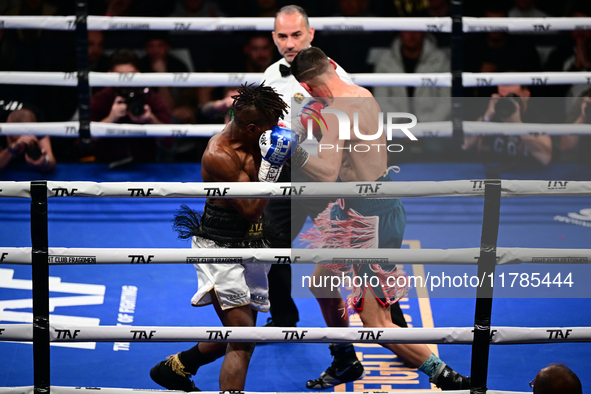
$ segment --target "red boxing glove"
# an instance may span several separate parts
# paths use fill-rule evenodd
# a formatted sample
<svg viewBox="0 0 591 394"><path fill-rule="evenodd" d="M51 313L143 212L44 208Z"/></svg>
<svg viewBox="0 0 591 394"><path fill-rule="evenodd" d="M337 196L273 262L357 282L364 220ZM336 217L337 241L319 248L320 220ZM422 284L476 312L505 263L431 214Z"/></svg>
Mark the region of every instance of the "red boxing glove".
<svg viewBox="0 0 591 394"><path fill-rule="evenodd" d="M323 131L327 129L327 125L320 111L326 107L326 105L319 101L312 100L304 106L301 112L301 122L305 129L308 130L308 125L311 121L313 136L319 141L322 139Z"/></svg>

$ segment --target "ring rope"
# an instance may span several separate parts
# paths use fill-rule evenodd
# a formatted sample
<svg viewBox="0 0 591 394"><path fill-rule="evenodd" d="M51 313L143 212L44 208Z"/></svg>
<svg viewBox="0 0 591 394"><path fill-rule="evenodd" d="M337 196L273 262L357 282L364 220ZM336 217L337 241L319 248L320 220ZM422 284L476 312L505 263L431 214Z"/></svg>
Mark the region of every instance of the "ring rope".
<svg viewBox="0 0 591 394"><path fill-rule="evenodd" d="M180 31L250 31L254 30L267 31L273 30L274 18L232 18L218 17L214 18L150 17L121 17L87 16L88 30L157 30ZM310 17L310 25L317 30L338 31L402 31L409 30L444 33L452 33L452 18L448 17L437 18L433 17L413 18L378 17ZM500 31L507 32L541 32L573 30L591 30L591 18L550 17L546 18L490 18L462 17L463 33ZM36 29L59 30L74 30L76 25L75 16L0 16L0 26L6 29Z"/></svg>
<svg viewBox="0 0 591 394"><path fill-rule="evenodd" d="M283 183L257 183L257 188L253 188L248 182L223 182L217 183L195 182L89 182L47 181L47 197L119 197L142 198L205 198L209 197L222 198L395 198L422 197L484 197L485 180L458 180L456 181L412 181L390 182L347 182L305 183L301 182ZM568 196L591 196L591 181L501 180L501 197ZM31 198L30 186L32 182L22 181L2 181L0 185L0 197Z"/></svg>
<svg viewBox="0 0 591 394"><path fill-rule="evenodd" d="M378 182L276 183L258 183L256 190L247 183L237 182L208 183L198 182L187 183L177 182L89 182L47 181L47 197L119 197L142 198L204 198L208 197L225 198L394 198L421 197L483 197L485 180L460 180L458 181L428 181ZM591 181L562 181L502 180L501 197L540 196L591 196ZM30 187L31 182L23 181L2 181L0 185L0 197L31 198Z"/></svg>
<svg viewBox="0 0 591 394"><path fill-rule="evenodd" d="M220 132L226 126L222 124L175 124L161 125L119 124L96 122L90 122L90 130L93 137L178 137L210 137ZM463 121L464 135L551 135L555 136L576 134L581 135L591 135L591 124L551 124L529 123L503 123L487 122ZM40 122L38 123L0 123L0 135L25 135L50 136L78 138L79 122ZM444 138L452 136L452 122L447 120L442 122L421 122L412 128L412 132L416 137L431 138Z"/></svg>
<svg viewBox="0 0 591 394"><path fill-rule="evenodd" d="M206 327L125 326L83 326L56 324L50 324L49 328L50 342L227 342L271 342L284 343L289 342L312 343L387 343L428 344L472 344L474 327L419 328L305 327ZM491 327L491 344L531 344L563 342L591 342L591 327ZM29 341L33 339L32 324L0 324L1 339L5 341Z"/></svg>
<svg viewBox="0 0 591 394"><path fill-rule="evenodd" d="M183 249L167 248L75 248L49 247L48 252L48 264L54 265L123 264L196 264L200 263L217 264L237 263L244 264L332 264L336 262L362 264L388 263L393 264L454 265L477 265L481 248L429 249L292 249L287 248L267 249L237 248L228 249L206 248ZM498 247L496 264L500 265L529 263L540 264L591 264L591 249L514 248ZM15 264L28 265L32 264L32 249L28 247L0 247L0 255L4 264Z"/></svg>
<svg viewBox="0 0 591 394"><path fill-rule="evenodd" d="M156 87L161 86L194 87L203 86L216 87L225 86L229 87L238 86L244 83L257 83L263 79L263 73L109 73L89 72L89 86L127 86ZM591 72L534 72L480 73L462 72L463 87L473 87L507 85L517 84L541 86L563 84L584 84L591 85ZM358 73L349 75L355 83L364 86L405 86L452 87L452 73ZM53 86L77 86L77 72L44 72L2 71L0 75L0 84L42 85Z"/></svg>

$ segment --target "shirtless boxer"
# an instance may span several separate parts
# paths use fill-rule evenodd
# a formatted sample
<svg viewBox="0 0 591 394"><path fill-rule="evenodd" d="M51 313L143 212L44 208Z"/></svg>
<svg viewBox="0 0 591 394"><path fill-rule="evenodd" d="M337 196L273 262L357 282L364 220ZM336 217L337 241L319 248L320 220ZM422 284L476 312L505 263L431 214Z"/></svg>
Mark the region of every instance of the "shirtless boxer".
<svg viewBox="0 0 591 394"><path fill-rule="evenodd" d="M367 141L357 136L351 121L350 140L339 140L339 124L336 116L323 114L326 126L322 135L318 135L319 141L318 157L311 156L298 145L291 159L292 168L300 168L303 173L316 181L333 182L340 180L344 182L361 181L389 181L385 132L378 140ZM334 240L355 239L346 235L357 234L365 238L340 244L336 247L363 248L371 247L400 248L406 220L404 208L399 199L341 199L321 214L308 238L316 243L316 247L326 247L329 241L334 248ZM344 83L336 74L334 65L321 50L314 46L299 52L292 63L292 73L311 96L321 100L327 109L340 110L353 119L353 114L358 113L359 134L373 135L378 126L380 108L370 92L364 88ZM398 327L390 320L390 307L406 294L407 288L387 286L388 278L395 278L402 274L394 265L367 264L349 265L316 265L314 276L329 276L336 273L348 272L357 276L378 276L379 284L375 286L369 285L355 288L348 302L360 316L365 327ZM407 362L427 374L432 382L444 390L470 389L470 380L454 371L430 351L426 344L381 344ZM312 292L322 292L321 298L327 297L329 290L311 287ZM342 300L337 288L332 297Z"/></svg>
<svg viewBox="0 0 591 394"><path fill-rule="evenodd" d="M257 87L242 85L233 103L234 118L221 133L211 138L202 158L201 174L204 182L239 182L276 181L280 169L291 153L292 134L290 130L276 125L286 112L287 105L272 88L262 84ZM198 280L198 290L192 300L194 306L213 304L223 326L255 326L257 311L267 312L269 308L267 275L270 264L195 264ZM263 224L261 216L268 200L262 199L221 199L207 198L202 216L185 206L175 218L175 227L181 238L192 238L193 248L231 248L266 247ZM254 343L206 343L202 342L190 349L169 357L151 369L150 375L155 382L170 390L197 391L189 377L195 374L200 366L211 362L225 354L219 377L220 391L243 390L250 359L254 349Z"/></svg>

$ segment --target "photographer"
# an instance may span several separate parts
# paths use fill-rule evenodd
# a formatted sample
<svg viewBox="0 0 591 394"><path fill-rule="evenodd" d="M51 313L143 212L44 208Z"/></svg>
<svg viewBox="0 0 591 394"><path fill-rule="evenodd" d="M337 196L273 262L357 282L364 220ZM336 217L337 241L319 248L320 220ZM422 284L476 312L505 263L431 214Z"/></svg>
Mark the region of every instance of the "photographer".
<svg viewBox="0 0 591 394"><path fill-rule="evenodd" d="M523 164L529 162L545 165L549 164L552 158L552 138L547 135L501 135L486 137L474 136L466 137L462 147L464 150L477 149L485 162L492 161L499 162L498 170L507 170L518 162ZM485 112L478 120L486 122L515 123L544 123L541 119L541 115L532 109L531 92L526 86L516 85L497 86L498 93L492 94Z"/></svg>
<svg viewBox="0 0 591 394"><path fill-rule="evenodd" d="M18 160L24 161L33 168L45 172L50 172L56 167L56 160L53 153L49 136L45 136L38 139L35 135L22 135L20 136L6 136L6 147L0 150L0 169L6 167L10 162ZM31 110L25 109L19 109L10 113L6 121L8 123L14 123L21 122L32 123L37 121L35 115Z"/></svg>
<svg viewBox="0 0 591 394"><path fill-rule="evenodd" d="M92 96L90 106L91 120L106 123L164 124L171 124L170 110L164 100L154 91L148 88L132 87L107 87ZM97 160L103 162L109 162L113 165L132 161L147 162L155 161L157 153L157 138L104 138L97 140L96 151ZM138 58L132 51L125 49L119 49L111 55L109 72L126 73L138 73Z"/></svg>
<svg viewBox="0 0 591 394"><path fill-rule="evenodd" d="M576 161L591 164L591 160L588 153L591 146L591 137L588 135L564 135L560 137L560 145L561 159L564 161ZM575 101L566 119L566 123L583 124L591 124L591 89L588 89L579 96Z"/></svg>

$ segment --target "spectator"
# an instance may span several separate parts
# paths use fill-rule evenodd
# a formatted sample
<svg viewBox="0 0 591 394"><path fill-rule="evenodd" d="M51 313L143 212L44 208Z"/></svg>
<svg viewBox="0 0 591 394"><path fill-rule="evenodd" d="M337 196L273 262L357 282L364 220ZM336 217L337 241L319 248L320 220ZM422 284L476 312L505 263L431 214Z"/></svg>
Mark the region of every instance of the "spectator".
<svg viewBox="0 0 591 394"><path fill-rule="evenodd" d="M232 96L238 95L238 87L229 87L224 89L224 96L222 99L209 102L202 106L202 116L211 123L221 123L228 124L232 116L229 111L233 105L234 99Z"/></svg>
<svg viewBox="0 0 591 394"><path fill-rule="evenodd" d="M107 87L92 96L90 106L91 120L96 122L113 123L160 124L171 124L171 117L170 110L161 96L150 88L119 88ZM156 159L157 144L155 138L102 138L97 141L96 148L97 160L115 163L134 161L150 162ZM138 58L132 51L121 49L112 54L110 72L125 73L138 73Z"/></svg>
<svg viewBox="0 0 591 394"><path fill-rule="evenodd" d="M257 0L254 9L254 15L252 16L259 17L275 17L276 13L278 12L279 8L277 4L277 0Z"/></svg>
<svg viewBox="0 0 591 394"><path fill-rule="evenodd" d="M267 67L271 65L274 61L274 47L271 35L258 33L250 36L243 48L243 52L245 56L245 67L243 71L254 73L261 73L265 71Z"/></svg>
<svg viewBox="0 0 591 394"><path fill-rule="evenodd" d="M535 6L535 0L515 0L515 5L508 11L508 16L512 18L542 18L550 16Z"/></svg>
<svg viewBox="0 0 591 394"><path fill-rule="evenodd" d="M564 135L560 137L560 147L561 159L565 161L572 161L576 160L588 163L591 163L591 159L588 154L591 148L591 137L588 135ZM577 124L591 124L591 89L588 89L576 100L567 116L566 122Z"/></svg>
<svg viewBox="0 0 591 394"><path fill-rule="evenodd" d="M88 31L88 56L89 70L96 72L107 72L109 69L109 61L108 57L104 53L104 33L101 31Z"/></svg>
<svg viewBox="0 0 591 394"><path fill-rule="evenodd" d="M0 71L12 71L16 70L17 64L17 57L16 46L13 39L12 41L4 29L0 29Z"/></svg>
<svg viewBox="0 0 591 394"><path fill-rule="evenodd" d="M539 57L531 37L513 35L500 31L496 31L483 34L468 35L466 38L465 48L470 48L470 56L465 56L465 67L466 71L478 72L506 72L512 70L537 72L541 70ZM504 5L496 0L486 2L485 17L494 18L503 18L507 17L507 10Z"/></svg>
<svg viewBox="0 0 591 394"><path fill-rule="evenodd" d="M532 162L544 165L549 164L552 158L552 149L553 145L551 137L547 135L522 135L520 136L504 136L480 137L476 136L466 137L462 147L464 150L475 149L480 153L485 164L492 163L500 163L502 167L495 166L494 170L499 172L507 170L517 164L525 165ZM542 114L532 104L531 93L527 86L517 85L497 86L498 93L493 94L489 101L484 115L480 117L478 121L509 123L544 123Z"/></svg>
<svg viewBox="0 0 591 394"><path fill-rule="evenodd" d="M371 47L383 47L388 45L392 39L393 35L387 32L339 31L320 31L316 33L316 41L319 46L326 49L326 52L329 57L339 59L339 64L350 72L367 73L372 72L372 67L367 61L369 51ZM376 17L369 10L369 0L338 0L336 3L338 7L337 12L332 16L343 17Z"/></svg>
<svg viewBox="0 0 591 394"><path fill-rule="evenodd" d="M112 17L143 16L142 8L144 0L105 0L101 5L100 2L90 2L89 6L90 8L89 14L96 15L100 15ZM111 49L124 47L131 48L141 48L143 41L144 31L121 31L116 29L104 32L104 44L106 48Z"/></svg>
<svg viewBox="0 0 591 394"><path fill-rule="evenodd" d="M556 50L551 53L546 66L547 71L559 71L578 72L591 71L591 30L575 30L570 32L563 43L558 46ZM558 85L553 88L551 96L562 97L566 96L572 98L566 102L566 110L570 109L573 104L574 98L579 97L583 91L587 89L589 85ZM569 14L572 17L591 17L591 6L585 5L577 8Z"/></svg>
<svg viewBox="0 0 591 394"><path fill-rule="evenodd" d="M179 30L171 33L171 43L174 48L187 48L192 55L192 62L196 72L219 72L223 68L219 65L229 64L236 60L230 55L236 53L231 48L235 43L230 33L226 32L218 32L214 34L207 32L183 31ZM174 17L224 17L227 15L219 8L217 1L205 0L178 0L173 11L169 16ZM197 104L202 105L212 100L212 93L214 89L210 87L200 87L195 90ZM219 50L222 48L226 50Z"/></svg>
<svg viewBox="0 0 591 394"><path fill-rule="evenodd" d="M386 3L386 15L396 17L410 17L418 15L424 13L428 6L428 2L425 0L388 0Z"/></svg>
<svg viewBox="0 0 591 394"><path fill-rule="evenodd" d="M174 17L216 17L225 16L215 1L205 0L181 0L176 3L175 8L169 16Z"/></svg>
<svg viewBox="0 0 591 394"><path fill-rule="evenodd" d="M19 159L23 159L32 168L45 172L53 171L56 165L56 160L53 153L49 135L41 138L31 135L22 135L20 136L6 136L6 143L4 148L0 148L0 169L4 168L12 161ZM35 114L30 109L18 109L8 114L7 123L22 123L20 122L32 123L37 121Z"/></svg>
<svg viewBox="0 0 591 394"><path fill-rule="evenodd" d="M170 53L171 46L166 32L151 32L147 37L145 45L146 55L139 60L139 72L178 73L185 73L189 72L187 65L178 58ZM195 123L194 111L196 106L195 98L196 94L196 88L184 88L163 86L155 89L164 100L170 109L173 117L179 123Z"/></svg>
<svg viewBox="0 0 591 394"><path fill-rule="evenodd" d="M49 16L56 15L57 9L56 7L43 0L22 0L17 6L7 11L7 15L18 15L22 16L39 15ZM43 30L39 29L19 29L16 31L20 42L25 43L31 43L38 40L43 34Z"/></svg>
<svg viewBox="0 0 591 394"><path fill-rule="evenodd" d="M533 390L533 394L582 394L582 385L577 375L564 364L552 364L539 371L534 380L530 381L530 386Z"/></svg>
<svg viewBox="0 0 591 394"><path fill-rule="evenodd" d="M426 17L448 17L451 15L450 11L450 7L449 0L429 0L429 5L426 11ZM433 34L437 42L437 46L443 49L450 50L451 44L451 35L448 33L435 33Z"/></svg>
<svg viewBox="0 0 591 394"><path fill-rule="evenodd" d="M406 31L400 33L399 37L394 40L389 50L378 60L374 72L379 73L437 73L450 71L450 61L446 53L437 48L433 37L422 32L414 32ZM385 86L374 88L374 96L383 98L380 102L383 112L411 112L417 116L418 120L423 122L448 120L450 115L451 107L449 100L440 99L444 97L450 97L450 89L424 86L416 87ZM409 100L414 97L418 100Z"/></svg>

